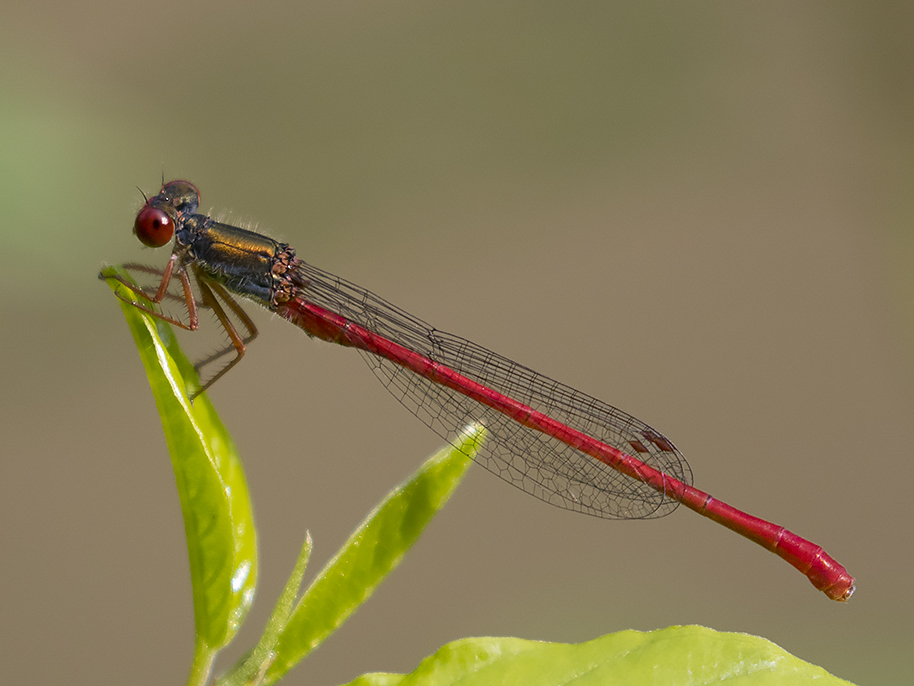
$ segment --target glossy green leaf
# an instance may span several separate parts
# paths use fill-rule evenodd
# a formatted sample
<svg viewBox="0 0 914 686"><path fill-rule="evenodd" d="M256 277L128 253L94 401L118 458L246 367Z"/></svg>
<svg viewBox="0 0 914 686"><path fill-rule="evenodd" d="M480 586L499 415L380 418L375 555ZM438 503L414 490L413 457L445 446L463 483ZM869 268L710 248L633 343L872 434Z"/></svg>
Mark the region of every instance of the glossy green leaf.
<svg viewBox="0 0 914 686"><path fill-rule="evenodd" d="M199 384L193 365L183 356L168 325L122 300L121 305L134 337L156 401L173 466L184 520L190 566L196 629L196 647L193 674L204 680L215 652L233 638L252 603L257 576L256 541L248 490L240 462L231 439L207 398L203 395L190 404L187 393ZM102 271L102 277L118 275L130 279L122 268L110 267ZM128 299L136 297L127 289L109 278L111 287Z"/></svg>
<svg viewBox="0 0 914 686"><path fill-rule="evenodd" d="M292 572L277 603L258 644L227 673L216 681L216 686L240 686L246 684L260 684L267 670L272 664L276 656L275 648L292 615L293 610L312 549L312 540L309 532Z"/></svg>
<svg viewBox="0 0 914 686"><path fill-rule="evenodd" d="M394 569L459 483L484 438L484 428L476 426L467 429L456 447L448 447L432 457L409 479L389 493L385 500L369 514L336 555L319 574L299 602L275 649L275 658L263 683L268 684L275 682L343 623L354 610L369 597L384 578Z"/></svg>
<svg viewBox="0 0 914 686"><path fill-rule="evenodd" d="M836 686L849 683L795 657L769 641L746 634L724 633L697 626L683 626L648 632L624 631L579 644L558 644L510 638L469 638L447 644L422 662L415 671L407 675L369 674L356 679L348 686L448 686L456 684L463 686L518 684L526 686L593 686L609 684L662 684L666 686L709 686L716 683L731 686L791 686L814 683L818 686Z"/></svg>

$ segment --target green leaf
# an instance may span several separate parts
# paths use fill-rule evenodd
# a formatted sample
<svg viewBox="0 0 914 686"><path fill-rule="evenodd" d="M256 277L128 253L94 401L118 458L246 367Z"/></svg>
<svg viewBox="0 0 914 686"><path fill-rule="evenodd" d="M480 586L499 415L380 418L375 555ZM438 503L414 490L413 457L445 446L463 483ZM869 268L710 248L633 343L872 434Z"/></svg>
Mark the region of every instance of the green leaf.
<svg viewBox="0 0 914 686"><path fill-rule="evenodd" d="M787 686L814 683L818 686L836 686L849 683L797 658L767 640L745 634L719 632L699 626L683 626L648 632L624 631L579 644L550 643L510 638L469 638L447 644L423 662L409 675L369 674L354 680L349 686L406 686L414 684L425 686L512 684L536 686L627 684L663 684L669 686L724 684L728 686Z"/></svg>
<svg viewBox="0 0 914 686"><path fill-rule="evenodd" d="M448 447L429 459L412 477L389 493L383 502L370 513L337 554L320 573L299 602L275 649L275 659L266 674L264 684L274 683L343 623L354 610L369 597L384 578L394 569L459 483L484 437L484 429L478 425L467 428L456 447Z"/></svg>
<svg viewBox="0 0 914 686"><path fill-rule="evenodd" d="M312 549L312 539L308 533L296 563L263 633L257 645L250 653L241 659L238 664L216 682L217 686L239 686L243 684L258 684L262 682L263 677L275 658L275 647L291 616Z"/></svg>
<svg viewBox="0 0 914 686"><path fill-rule="evenodd" d="M165 323L122 300L121 306L134 337L156 401L173 466L184 520L190 566L196 630L195 654L191 682L204 683L216 652L235 636L253 600L257 573L256 540L247 485L233 442L207 398L201 395L191 405L187 395L188 389L199 388L199 381L192 365L181 353L170 327ZM109 266L101 274L116 292L132 302L137 296L110 277L120 276L132 282L127 270Z"/></svg>

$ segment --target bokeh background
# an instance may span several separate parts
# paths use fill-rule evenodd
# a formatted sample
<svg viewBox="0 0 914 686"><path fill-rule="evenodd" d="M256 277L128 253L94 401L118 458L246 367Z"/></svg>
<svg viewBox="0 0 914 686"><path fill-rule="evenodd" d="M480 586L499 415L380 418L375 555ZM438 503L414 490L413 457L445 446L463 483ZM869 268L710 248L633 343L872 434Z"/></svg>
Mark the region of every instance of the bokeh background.
<svg viewBox="0 0 914 686"><path fill-rule="evenodd" d="M446 641L469 635L506 635L579 642L608 632L692 623L765 636L797 655L859 684L910 684L914 403L914 77L914 5L900 3L419 2L6 2L0 12L0 447L1 583L0 654L8 683L183 683L192 653L193 627L184 538L168 455L140 362L111 291L94 278L103 264L136 260L162 264L167 254L142 249L130 233L135 211L163 178L191 178L203 192L203 208L291 242L306 260L365 286L443 329L461 334L635 414L671 437L690 459L699 488L820 543L858 577L858 594L846 605L830 602L785 562L687 510L652 522L606 522L550 508L477 468L398 570L358 614L290 676L289 684L336 684L374 670L407 671ZM248 624L221 664L225 667L256 639L308 528L315 538L315 572L388 488L409 474L441 441L392 400L354 352L315 342L264 312L256 313L262 334L244 362L210 393L245 458L260 533L262 585Z"/></svg>

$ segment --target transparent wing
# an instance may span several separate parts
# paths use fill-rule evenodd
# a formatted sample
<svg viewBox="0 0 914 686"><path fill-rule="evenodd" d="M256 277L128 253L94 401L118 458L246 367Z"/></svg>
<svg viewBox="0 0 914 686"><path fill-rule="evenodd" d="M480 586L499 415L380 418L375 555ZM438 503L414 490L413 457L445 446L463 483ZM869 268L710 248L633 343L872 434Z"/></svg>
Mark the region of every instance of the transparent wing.
<svg viewBox="0 0 914 686"><path fill-rule="evenodd" d="M453 446L458 432L469 423L481 422L490 435L475 460L509 483L534 496L559 507L604 518L633 519L662 517L673 511L679 504L652 488L539 431L521 425L497 411L447 387L435 383L383 357L360 351L380 381L407 409ZM308 300L406 348L450 368L471 379L641 460L659 471L691 486L692 473L684 457L667 438L636 418L593 397L551 379L458 336L439 331L361 287L312 266L302 263L298 271L307 284L303 292Z"/></svg>

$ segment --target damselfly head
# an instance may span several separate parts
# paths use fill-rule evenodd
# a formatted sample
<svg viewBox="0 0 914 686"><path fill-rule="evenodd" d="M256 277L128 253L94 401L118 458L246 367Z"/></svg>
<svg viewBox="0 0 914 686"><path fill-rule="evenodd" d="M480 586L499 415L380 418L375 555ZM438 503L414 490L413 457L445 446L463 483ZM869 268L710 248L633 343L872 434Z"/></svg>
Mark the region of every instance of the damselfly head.
<svg viewBox="0 0 914 686"><path fill-rule="evenodd" d="M172 239L176 230L176 226L195 213L199 204L199 192L194 184L181 180L175 180L164 184L157 195L147 200L137 216L134 226L134 233L143 244L149 247L162 247Z"/></svg>

